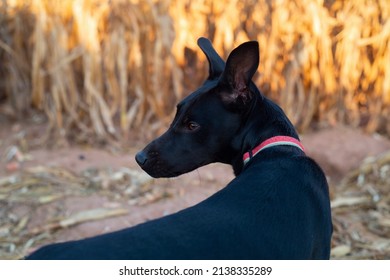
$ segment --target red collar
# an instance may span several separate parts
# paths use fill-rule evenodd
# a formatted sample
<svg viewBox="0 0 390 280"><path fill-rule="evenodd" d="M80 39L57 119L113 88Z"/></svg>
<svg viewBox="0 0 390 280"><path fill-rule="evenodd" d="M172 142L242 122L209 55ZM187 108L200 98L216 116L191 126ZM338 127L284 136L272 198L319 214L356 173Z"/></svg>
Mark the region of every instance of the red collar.
<svg viewBox="0 0 390 280"><path fill-rule="evenodd" d="M244 165L248 163L252 157L253 157L261 151L267 148L279 145L287 145L294 146L300 149L304 152L304 148L300 141L292 137L286 136L276 136L268 139L263 142L257 146L252 150L244 154L243 157Z"/></svg>

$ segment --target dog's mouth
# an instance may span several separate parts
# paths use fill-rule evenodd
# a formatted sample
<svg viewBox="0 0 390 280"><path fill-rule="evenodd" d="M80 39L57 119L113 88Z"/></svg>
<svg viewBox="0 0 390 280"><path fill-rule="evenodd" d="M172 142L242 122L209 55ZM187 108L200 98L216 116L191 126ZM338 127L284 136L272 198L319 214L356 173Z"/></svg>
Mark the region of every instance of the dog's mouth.
<svg viewBox="0 0 390 280"><path fill-rule="evenodd" d="M201 166L208 164L210 162L202 162L198 164L191 162L191 164L183 164L188 161L172 163L174 162L168 162L160 157L162 156L158 152L154 151L145 152L145 149L136 154L135 159L136 161L143 170L151 176L155 178L169 178L176 177L194 170Z"/></svg>

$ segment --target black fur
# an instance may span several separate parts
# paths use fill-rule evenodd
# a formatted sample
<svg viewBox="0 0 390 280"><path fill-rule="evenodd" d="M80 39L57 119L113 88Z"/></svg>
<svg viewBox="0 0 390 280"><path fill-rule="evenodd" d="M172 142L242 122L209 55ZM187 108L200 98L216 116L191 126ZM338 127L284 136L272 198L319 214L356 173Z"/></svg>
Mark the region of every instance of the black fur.
<svg viewBox="0 0 390 280"><path fill-rule="evenodd" d="M46 246L29 256L28 259L328 259L330 255L330 246L332 231L331 214L327 182L321 168L298 148L287 146L277 146L263 150L244 166L242 156L261 142L271 137L281 135L298 138L295 129L281 109L274 103L262 95L251 80L259 64L258 42L247 42L233 50L225 64L207 39L201 37L198 42L209 62L209 77L200 88L178 104L176 116L167 132L152 142L136 155L136 160L146 172L155 177L174 177L213 162L219 162L231 164L237 177L223 189L201 203L172 215L120 231L82 240Z"/></svg>

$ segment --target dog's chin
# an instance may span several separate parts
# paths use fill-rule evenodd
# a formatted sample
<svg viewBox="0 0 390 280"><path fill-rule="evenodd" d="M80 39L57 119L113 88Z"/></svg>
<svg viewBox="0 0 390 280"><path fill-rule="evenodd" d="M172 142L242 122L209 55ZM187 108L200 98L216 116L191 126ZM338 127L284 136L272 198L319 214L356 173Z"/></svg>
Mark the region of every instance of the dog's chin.
<svg viewBox="0 0 390 280"><path fill-rule="evenodd" d="M162 171L163 170L146 170L144 169L145 172L152 177L157 179L158 178L172 178L176 177L191 171L178 172L166 170Z"/></svg>
<svg viewBox="0 0 390 280"><path fill-rule="evenodd" d="M175 170L167 168L143 168L141 167L147 174L154 178L172 178L177 177L186 173L188 173L198 168L198 167L189 168L181 170Z"/></svg>

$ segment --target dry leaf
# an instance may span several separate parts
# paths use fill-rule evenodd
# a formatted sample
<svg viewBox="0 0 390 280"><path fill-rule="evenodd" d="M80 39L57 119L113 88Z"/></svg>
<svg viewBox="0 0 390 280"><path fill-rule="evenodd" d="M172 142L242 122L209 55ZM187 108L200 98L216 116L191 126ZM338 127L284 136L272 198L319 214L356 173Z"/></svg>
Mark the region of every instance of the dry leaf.
<svg viewBox="0 0 390 280"><path fill-rule="evenodd" d="M347 255L351 252L351 247L348 245L339 245L339 246L332 248L331 253L331 257L336 259L339 258L343 257Z"/></svg>
<svg viewBox="0 0 390 280"><path fill-rule="evenodd" d="M333 200L331 202L331 207L334 208L344 207L351 206L359 206L368 204L372 201L371 200L369 197L363 196L361 197L337 197Z"/></svg>
<svg viewBox="0 0 390 280"><path fill-rule="evenodd" d="M128 214L128 209L120 208L116 209L100 208L95 209L82 211L72 215L68 218L58 221L50 223L41 227L36 228L31 231L32 234L37 234L44 231L49 231L72 226L78 224L85 222L103 219L116 216L124 215Z"/></svg>

